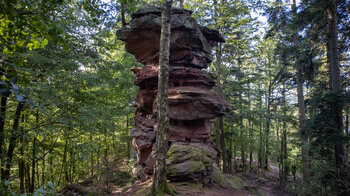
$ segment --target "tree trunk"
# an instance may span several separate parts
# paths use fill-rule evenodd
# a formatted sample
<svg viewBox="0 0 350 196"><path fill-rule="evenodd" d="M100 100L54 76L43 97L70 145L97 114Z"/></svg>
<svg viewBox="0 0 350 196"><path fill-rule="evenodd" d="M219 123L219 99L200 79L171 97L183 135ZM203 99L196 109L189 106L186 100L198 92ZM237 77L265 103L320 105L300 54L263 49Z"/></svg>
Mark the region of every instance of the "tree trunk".
<svg viewBox="0 0 350 196"><path fill-rule="evenodd" d="M162 15L162 22L160 42L159 63L158 83L157 100L157 120L158 124L156 136L155 162L154 167L153 181L152 188L150 194L152 196L154 196L165 193L172 193L172 191L167 183L166 174L166 164L167 140L167 135L169 127L169 117L168 94L168 78L169 80L168 72L170 49L171 20L171 12L172 0L163 0Z"/></svg>
<svg viewBox="0 0 350 196"><path fill-rule="evenodd" d="M130 154L131 150L131 141L128 140L126 141L127 155L130 160L131 156L131 152ZM127 114L126 117L126 132L129 133L129 124L130 124L128 115L130 114Z"/></svg>
<svg viewBox="0 0 350 196"><path fill-rule="evenodd" d="M289 172L288 167L288 163L287 144L287 125L286 120L283 120L283 128L281 136L281 153L282 177L283 185L285 185L287 181L288 172ZM282 97L282 105L283 115L284 117L287 116L287 110L286 97L285 93L286 93L285 85L285 81L283 82Z"/></svg>
<svg viewBox="0 0 350 196"><path fill-rule="evenodd" d="M216 131L218 135L216 138L220 140L219 141L218 143L221 145L217 147L219 147L221 151L223 167L223 171L226 172L227 170L227 157L226 148L224 131L223 124L223 117L218 117L216 120ZM223 44L219 43L217 48L216 55L217 60L216 65L216 72L217 82L216 80L217 91L219 95L222 95L221 75L222 53L222 45Z"/></svg>
<svg viewBox="0 0 350 196"><path fill-rule="evenodd" d="M124 1L121 1L121 11L120 9L122 23L122 27L125 27L126 26L125 13L125 6Z"/></svg>
<svg viewBox="0 0 350 196"><path fill-rule="evenodd" d="M7 96L2 96L1 99L0 120L0 153L1 171L1 179L3 180L5 179L3 173L4 172L5 160L4 154L5 154L3 145L4 143L4 130L5 126L6 112L7 100Z"/></svg>
<svg viewBox="0 0 350 196"><path fill-rule="evenodd" d="M33 138L32 154L32 167L31 180L31 184L29 192L32 193L34 192L35 186L35 172L36 156L36 137Z"/></svg>
<svg viewBox="0 0 350 196"><path fill-rule="evenodd" d="M8 150L7 155L7 157L5 165L6 165L4 173L4 179L9 180L10 176L10 171L12 164L13 153L16 145L16 141L18 134L19 120L20 122L21 113L24 106L24 104L23 102L19 102L16 109L15 117L13 125L12 132L10 137Z"/></svg>
<svg viewBox="0 0 350 196"><path fill-rule="evenodd" d="M32 154L32 175L31 180L30 193L33 193L35 188L35 176L36 168L35 170L37 160L36 159L36 152L37 148L36 143L36 137L35 135L33 139ZM38 129L39 121L39 109L37 109L36 114L36 129ZM37 177L39 177L38 174Z"/></svg>
<svg viewBox="0 0 350 196"><path fill-rule="evenodd" d="M220 143L222 152L223 168L223 172L226 172L227 170L227 154L226 150L225 137L223 125L223 117L220 117L217 119L218 123L218 127L220 131Z"/></svg>
<svg viewBox="0 0 350 196"><path fill-rule="evenodd" d="M234 171L236 175L238 173L237 168L238 170L237 161L237 146L235 143L233 150L234 164Z"/></svg>
<svg viewBox="0 0 350 196"><path fill-rule="evenodd" d="M232 156L233 140L233 126L231 126L230 134L229 143L229 149L227 151L227 166L228 168L227 167L228 171L230 171L231 173L232 169Z"/></svg>
<svg viewBox="0 0 350 196"><path fill-rule="evenodd" d="M338 32L337 21L336 2L335 0L331 0L327 6L328 20L328 45L327 50L328 56L327 54L329 64L330 74L330 90L335 93L340 94L342 90L341 84L339 62L339 55ZM345 155L344 140L342 137L344 136L343 131L342 106L342 104L338 101L334 100L330 105L331 122L335 129L335 134L334 132L335 137L339 142L334 145L335 151L335 161L338 172L342 175L345 173L346 158Z"/></svg>
<svg viewBox="0 0 350 196"><path fill-rule="evenodd" d="M217 146L221 151L222 165L222 169L225 173L227 170L227 157L225 139L224 131L223 126L223 117L218 117L216 120L216 129L217 134L216 136L217 142ZM216 85L216 89L218 94L221 95L223 94L222 90L221 79L221 74L222 56L222 52L223 46L222 48L222 43L218 43L218 46L216 52L216 79L217 77ZM221 29L218 19L219 13L219 9L217 9L217 3L219 3L215 0L213 1L214 11L214 18L215 24L218 29ZM218 160L218 165L220 169L220 160Z"/></svg>
<svg viewBox="0 0 350 196"><path fill-rule="evenodd" d="M293 34L293 44L295 48L294 50L296 51L294 55L295 61L296 62L295 66L294 66L297 72L296 75L297 90L298 110L299 129L301 134L302 144L302 166L303 180L307 180L310 176L310 166L309 153L309 149L307 145L308 141L308 135L306 134L304 129L306 117L305 111L305 107L303 89L303 79L302 75L303 71L303 66L299 64L298 65L299 58L299 54L297 48L299 44L298 29L294 27ZM291 0L291 6L293 18L293 22L295 22L295 18L297 13L296 4L295 0Z"/></svg>
<svg viewBox="0 0 350 196"><path fill-rule="evenodd" d="M262 167L263 155L264 150L263 149L263 130L262 132L263 123L262 106L262 96L260 93L259 98L259 109L260 113L259 118L260 118L259 129L259 144L258 161L258 168L263 168ZM261 89L261 87L259 84L259 89ZM259 169L258 170L259 173Z"/></svg>
<svg viewBox="0 0 350 196"><path fill-rule="evenodd" d="M92 132L90 129L90 167L91 167L90 171L91 173L91 177L94 176L94 157L92 145L93 145L93 139Z"/></svg>
<svg viewBox="0 0 350 196"><path fill-rule="evenodd" d="M30 190L31 185L30 174L30 167L29 163L26 162L25 165L25 175L26 181L25 179L26 183L26 189L28 193Z"/></svg>
<svg viewBox="0 0 350 196"><path fill-rule="evenodd" d="M73 173L75 165L74 154L74 150L73 152L74 145L72 141L72 139L70 139L70 142L71 146L69 151L70 159L68 173L68 182L71 183L73 182L73 175L74 175Z"/></svg>
<svg viewBox="0 0 350 196"><path fill-rule="evenodd" d="M180 9L184 9L183 4L183 0L179 0L180 4Z"/></svg>
<svg viewBox="0 0 350 196"><path fill-rule="evenodd" d="M53 182L54 182L54 177L53 172L54 174L53 169L54 169L53 166L53 156L49 156L49 161L48 159L49 163L49 167L50 181Z"/></svg>
<svg viewBox="0 0 350 196"><path fill-rule="evenodd" d="M36 161L36 172L37 180L36 178L37 182L37 187L40 187L40 175L39 171L40 173L39 167L39 163L37 159L35 159Z"/></svg>
<svg viewBox="0 0 350 196"><path fill-rule="evenodd" d="M44 157L43 155L42 166L42 186L44 186L46 181L46 163L45 156L46 158L45 153L45 151L43 151Z"/></svg>
<svg viewBox="0 0 350 196"><path fill-rule="evenodd" d="M24 165L25 163L23 159L24 154L24 150L23 147L21 147L20 154L21 154L21 158L18 162L19 172L20 183L19 192L20 194L24 194L25 192L25 188L24 184L25 180L25 165ZM22 141L21 142L22 144L20 145L23 146L23 138L21 138Z"/></svg>
<svg viewBox="0 0 350 196"><path fill-rule="evenodd" d="M249 139L249 172L253 171L252 170L253 156L253 141L252 143L253 139L253 125L255 124L251 123L251 122L250 118L248 122L249 128L249 137L248 135Z"/></svg>
<svg viewBox="0 0 350 196"><path fill-rule="evenodd" d="M220 153L222 153L220 142L220 140L221 136L220 138L219 118L218 117L215 121L215 133L216 131L215 136L215 140L217 141L215 141L217 148L218 150L219 148L219 155L217 157L216 161L218 168L221 168L220 160L222 156L221 155Z"/></svg>
<svg viewBox="0 0 350 196"><path fill-rule="evenodd" d="M68 144L69 136L70 126L64 133L64 137L65 143L64 150L63 154L62 161L61 169L59 177L57 184L57 186L59 186L61 181L63 172L64 172L65 176L66 182L68 181L67 163L67 158Z"/></svg>
<svg viewBox="0 0 350 196"><path fill-rule="evenodd" d="M238 96L240 108L239 126L240 132L240 138L245 138L244 133L244 129L243 106L243 100L242 95L243 91L241 90L239 90L239 94ZM244 142L240 142L241 160L241 161L243 165L243 172L247 171L246 170L246 166L245 162L246 158L245 153L245 149L246 147ZM242 61L240 55L239 55L237 59L238 68L238 72L239 72L237 77L238 79L239 85L241 85L239 89L242 89L242 86L241 79L242 81L241 72Z"/></svg>
<svg viewBox="0 0 350 196"><path fill-rule="evenodd" d="M349 125L349 106L347 106L346 110L345 125L345 133L348 138L350 136ZM350 147L350 143L348 143L345 147L346 152L348 152ZM348 158L347 156L346 158Z"/></svg>
<svg viewBox="0 0 350 196"><path fill-rule="evenodd" d="M241 154L241 159L243 166L242 164L243 168L242 169L244 173L246 170L246 155L245 150L246 146L245 146L244 142L242 142L240 143L241 149L240 148ZM243 122L243 118L241 118L240 123L240 138L243 138L241 139L245 138L244 131Z"/></svg>
<svg viewBox="0 0 350 196"><path fill-rule="evenodd" d="M268 89L268 93L266 99L266 106L267 110L266 114L267 118L266 120L265 141L265 148L264 165L264 169L267 170L269 169L268 165L269 159L268 161L269 153L269 141L271 117L270 110L271 112L271 99L272 87L272 83L270 79Z"/></svg>
<svg viewBox="0 0 350 196"><path fill-rule="evenodd" d="M20 181L19 191L21 195L25 193L24 180L24 171L25 173L24 165L25 163L23 158L24 156L24 137L23 139L24 134L23 129L20 130L22 130L19 137L20 137L20 153L21 157L18 161L18 173ZM21 123L24 124L24 115L22 115L22 118Z"/></svg>

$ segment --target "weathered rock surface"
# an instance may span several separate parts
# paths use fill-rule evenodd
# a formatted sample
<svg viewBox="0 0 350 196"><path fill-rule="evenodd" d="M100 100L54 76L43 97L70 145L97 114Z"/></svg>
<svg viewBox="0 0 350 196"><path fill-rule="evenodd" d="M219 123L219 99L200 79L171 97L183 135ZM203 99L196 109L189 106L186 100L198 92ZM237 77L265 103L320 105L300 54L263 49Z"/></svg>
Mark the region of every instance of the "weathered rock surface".
<svg viewBox="0 0 350 196"><path fill-rule="evenodd" d="M202 68L207 68L207 63L211 62L210 55L211 49L218 41L223 42L224 41L217 31L202 27L198 25L194 18L190 16L191 12L190 11L173 8L172 11L171 34L170 53L170 64L175 65ZM159 58L160 35L161 23L161 11L159 8L151 7L139 11L132 16L132 20L127 26L117 33L118 38L126 43L126 47L127 51L133 54L139 62L146 64L158 64Z"/></svg>
<svg viewBox="0 0 350 196"><path fill-rule="evenodd" d="M217 154L216 151L212 151L207 145L201 145L195 146L188 144L175 143L171 147L167 154L167 175L168 179L175 181L191 180L198 181L204 178L207 174L212 172L213 167L213 158L215 159Z"/></svg>
<svg viewBox="0 0 350 196"><path fill-rule="evenodd" d="M188 10L172 9L169 79L169 89L168 93L170 125L168 135L169 146L167 166L169 179L175 181L189 180L207 182L218 182L220 175L213 163L218 153L214 148L210 140L211 126L209 119L219 117L230 111L230 105L223 97L210 91L215 84L212 75L204 70L211 61L211 49L218 42L224 42L218 31L199 26ZM136 77L135 84L140 87L136 99L135 126L130 134L133 138L133 144L137 153L137 164L141 166L138 175L141 179L152 176L154 161L154 148L157 126L156 113L157 115L156 101L158 73L159 46L161 22L161 8L152 7L138 11L132 15L132 19L129 24L117 33L118 38L126 42L126 50L134 55L137 60L146 66L132 69Z"/></svg>

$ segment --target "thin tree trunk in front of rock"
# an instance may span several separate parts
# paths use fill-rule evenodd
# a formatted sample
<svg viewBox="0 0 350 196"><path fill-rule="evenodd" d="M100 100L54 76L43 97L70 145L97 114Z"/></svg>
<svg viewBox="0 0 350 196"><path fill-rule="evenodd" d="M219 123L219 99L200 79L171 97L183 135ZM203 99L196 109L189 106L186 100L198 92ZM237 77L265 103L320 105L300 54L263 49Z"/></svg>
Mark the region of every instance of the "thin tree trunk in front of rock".
<svg viewBox="0 0 350 196"><path fill-rule="evenodd" d="M167 141L167 135L169 127L169 117L168 94L168 68L169 64L170 48L171 18L171 10L172 0L163 0L162 15L162 24L160 41L159 64L158 82L157 103L157 113L158 117L157 120L158 124L156 136L155 162L154 167L153 181L152 188L150 194L151 196L162 195L165 193L172 193L172 191L167 183L166 172L166 163Z"/></svg>

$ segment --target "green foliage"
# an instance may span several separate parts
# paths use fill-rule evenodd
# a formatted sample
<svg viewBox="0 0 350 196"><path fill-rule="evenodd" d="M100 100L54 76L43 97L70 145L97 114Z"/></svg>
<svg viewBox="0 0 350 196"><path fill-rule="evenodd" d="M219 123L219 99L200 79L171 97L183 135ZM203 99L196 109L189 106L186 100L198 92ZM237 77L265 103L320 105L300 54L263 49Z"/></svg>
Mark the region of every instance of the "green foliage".
<svg viewBox="0 0 350 196"><path fill-rule="evenodd" d="M135 94L136 90L133 84L133 78L130 68L138 66L133 56L126 53L121 42L117 41L111 28L103 25L107 23L117 25L116 21L103 17L105 10L101 7L102 3L91 4L86 1L82 2L56 2L50 1L38 2L28 5L21 1L17 1L1 6L0 32L1 36L0 84L1 96L8 98L4 133L4 145L0 148L3 155L9 144L9 136L17 101L26 101L26 105L22 113L22 119L20 123L20 133L16 142L12 167L15 168L10 179L13 193L19 193L19 179L24 183L31 183L31 175L23 181L20 173L14 172L22 169L18 164L25 164L31 174L31 164L35 164L35 171L41 176L35 176L34 189L44 185L49 181L59 188L78 180L83 179L91 175L91 171L100 169L101 163L107 161L120 162L125 158L129 156L130 140L128 133L133 123L133 108L128 107ZM49 183L45 188L40 188L33 194L40 195L54 194ZM25 192L31 192L27 187L23 187ZM21 12L24 16L18 16L16 12ZM11 190L7 190L8 194L12 194ZM37 142L34 144L34 137Z"/></svg>
<svg viewBox="0 0 350 196"><path fill-rule="evenodd" d="M0 1L0 95L7 100L5 112L0 114L5 126L1 132L0 160L4 169L18 102L25 102L15 140L14 155L11 167L11 179L1 182L0 195L17 195L21 192L31 195L52 195L67 184L79 181L95 175L102 179L122 185L133 182L129 172L108 172L112 166L128 159L131 145L129 131L133 125L133 109L130 105L136 96L136 88L133 83L134 79L130 68L140 66L133 57L125 51L122 43L116 39L114 32L120 27L121 5L125 6L126 20L130 20L130 14L147 4L159 5L159 0L122 0L109 3L102 1L69 1L63 0L18 1ZM310 138L309 144L312 169L311 183L297 185L305 193L336 193L342 189L335 182L348 186L345 176L338 176L334 168L334 144L349 143L349 136L334 134L335 126L330 120L330 105L339 104L349 113L349 48L349 17L348 1L338 1L340 56L343 93L328 92L327 37L327 15L323 1L302 1L298 6L297 16L293 18L286 1L244 1L240 0L214 1L191 0L184 2L184 7L193 11L193 15L202 25L219 30L227 42L217 45L209 71L216 72L219 52L221 57L220 82L223 95L232 107L232 112L224 117L224 132L226 148L230 159L234 156L259 161L249 169L264 167L264 158L277 165L287 178L293 162L301 170L300 133L297 129L296 86L296 70L300 69L305 85L307 121L305 131ZM264 11L268 19L268 29L265 34L259 29L267 27L252 16L252 10L259 12ZM294 29L299 29L300 44L296 47L292 43ZM34 164L34 192L30 191L32 164ZM296 52L300 58L294 59ZM234 167L238 171L237 165L230 163ZM22 180L25 187L19 186ZM21 168L28 173L23 174ZM165 190L171 192L166 185Z"/></svg>

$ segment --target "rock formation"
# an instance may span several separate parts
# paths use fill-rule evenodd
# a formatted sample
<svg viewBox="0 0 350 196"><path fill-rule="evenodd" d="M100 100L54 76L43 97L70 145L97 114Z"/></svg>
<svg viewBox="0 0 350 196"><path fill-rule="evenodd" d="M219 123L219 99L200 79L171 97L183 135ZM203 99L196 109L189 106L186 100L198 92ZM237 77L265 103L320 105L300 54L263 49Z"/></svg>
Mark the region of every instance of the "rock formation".
<svg viewBox="0 0 350 196"><path fill-rule="evenodd" d="M211 61L210 54L213 46L224 41L217 31L200 26L191 15L191 11L172 8L172 14L169 77L169 108L170 128L168 133L169 149L167 156L167 163L168 179L175 181L185 180L210 182L217 179L217 171L213 165L218 154L210 140L211 126L209 120L223 115L231 109L228 102L221 96L210 91L215 84L210 74L205 70ZM126 50L135 56L138 62L145 64L142 68L136 68L132 69L136 77L135 85L140 86L136 99L135 126L131 133L137 154L137 164L141 166L137 174L141 178L146 178L153 174L155 133L157 129L157 114L156 102L160 36L161 22L161 8L150 7L139 11L132 15L132 19L129 24L117 33L118 38L125 42Z"/></svg>

